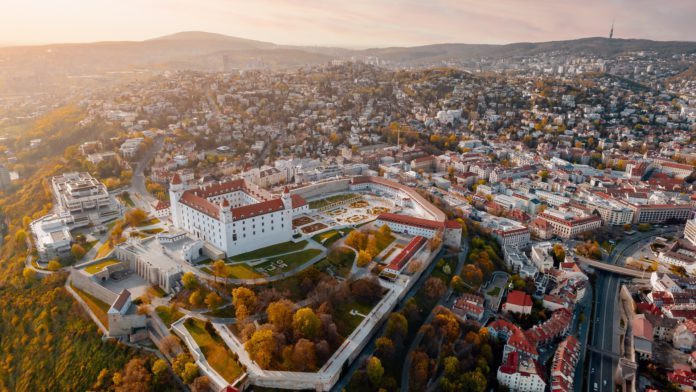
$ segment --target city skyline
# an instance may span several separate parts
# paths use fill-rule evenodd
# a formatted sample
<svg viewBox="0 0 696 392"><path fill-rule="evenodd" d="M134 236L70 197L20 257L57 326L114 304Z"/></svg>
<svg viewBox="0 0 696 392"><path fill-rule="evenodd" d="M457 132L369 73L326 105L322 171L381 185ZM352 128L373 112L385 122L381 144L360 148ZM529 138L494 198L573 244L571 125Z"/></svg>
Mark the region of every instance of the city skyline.
<svg viewBox="0 0 696 392"><path fill-rule="evenodd" d="M206 0L194 3L189 0L152 0L145 3L127 0L113 4L100 0L84 4L75 0L65 0L58 3L42 0L29 1L0 6L0 45L19 45L128 40L139 41L182 31L204 31L288 45L337 46L351 48L395 46L413 46L440 43L470 43L497 44L561 40L595 36L608 36L611 25L615 18L615 38L694 41L696 28L688 19L696 10L696 3L683 0L673 0L657 3L644 0L591 0L582 4L565 1L537 0L522 3L512 0L501 0L493 4L476 0L453 1L441 0L426 3L415 1L353 1L348 4L336 1L321 2L310 0L289 3L281 0L263 0L251 3L238 1Z"/></svg>

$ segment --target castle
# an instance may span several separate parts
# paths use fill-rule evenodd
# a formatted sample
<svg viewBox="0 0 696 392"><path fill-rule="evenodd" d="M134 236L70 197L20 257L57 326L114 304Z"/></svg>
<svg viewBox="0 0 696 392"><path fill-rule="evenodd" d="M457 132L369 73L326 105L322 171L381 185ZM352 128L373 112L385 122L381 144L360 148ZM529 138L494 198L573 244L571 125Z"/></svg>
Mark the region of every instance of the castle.
<svg viewBox="0 0 696 392"><path fill-rule="evenodd" d="M215 183L188 189L177 173L172 179L170 186L171 218L175 226L216 247L229 257L279 243L291 240L293 233L292 220L295 215L308 211L308 205L300 195L291 195L286 187L280 197L274 197L264 190L246 182L243 178Z"/></svg>

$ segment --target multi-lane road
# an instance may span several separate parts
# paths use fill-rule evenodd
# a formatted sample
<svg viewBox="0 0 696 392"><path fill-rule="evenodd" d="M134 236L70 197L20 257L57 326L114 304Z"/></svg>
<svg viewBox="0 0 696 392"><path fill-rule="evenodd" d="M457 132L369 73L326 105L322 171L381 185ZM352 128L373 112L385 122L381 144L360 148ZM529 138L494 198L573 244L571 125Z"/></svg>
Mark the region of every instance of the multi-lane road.
<svg viewBox="0 0 696 392"><path fill-rule="evenodd" d="M618 320L619 316L618 307L619 290L622 278L618 275L611 273L599 271L594 292L594 310L592 324L591 345L599 351L618 354ZM589 360L589 371L587 387L587 391L614 391L614 376L619 361L614 357L593 351L588 351L586 356ZM681 227L675 226L663 227L647 233L636 234L619 243L609 256L606 263L623 265L626 257L630 256L643 246L651 241L656 237L664 234L678 232Z"/></svg>

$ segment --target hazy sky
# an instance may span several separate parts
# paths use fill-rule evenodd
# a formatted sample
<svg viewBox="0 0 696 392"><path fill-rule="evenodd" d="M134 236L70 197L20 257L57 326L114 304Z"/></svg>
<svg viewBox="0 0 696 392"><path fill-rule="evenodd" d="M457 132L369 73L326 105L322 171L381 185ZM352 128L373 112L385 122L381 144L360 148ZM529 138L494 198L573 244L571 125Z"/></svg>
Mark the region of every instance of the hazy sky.
<svg viewBox="0 0 696 392"><path fill-rule="evenodd" d="M0 44L23 43L87 42L106 40L142 40L181 31L197 30L213 32L283 44L324 45L367 47L394 45L404 46L446 42L487 43L558 40L592 36L608 36L612 18L616 18L615 36L623 38L646 38L660 40L696 40L696 0L1 0L0 5Z"/></svg>

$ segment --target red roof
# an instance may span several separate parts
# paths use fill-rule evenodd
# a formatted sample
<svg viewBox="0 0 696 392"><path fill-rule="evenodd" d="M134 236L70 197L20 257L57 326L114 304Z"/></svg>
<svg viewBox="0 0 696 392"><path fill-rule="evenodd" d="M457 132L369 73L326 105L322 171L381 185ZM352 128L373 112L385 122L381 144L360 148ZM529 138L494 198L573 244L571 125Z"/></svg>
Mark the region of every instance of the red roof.
<svg viewBox="0 0 696 392"><path fill-rule="evenodd" d="M387 268L388 268L394 271L400 271L403 267L415 254L425 243L426 239L421 236L415 236L409 243L390 263Z"/></svg>
<svg viewBox="0 0 696 392"><path fill-rule="evenodd" d="M291 195L292 208L298 208L303 206L307 204L306 200L301 196L296 194L292 194L294 195Z"/></svg>
<svg viewBox="0 0 696 392"><path fill-rule="evenodd" d="M271 199L273 200L264 201L259 203L233 208L231 211L234 219L237 220L245 219L270 213L280 211L284 209L283 203L281 199Z"/></svg>
<svg viewBox="0 0 696 392"><path fill-rule="evenodd" d="M409 216L390 213L383 213L378 216L378 220L386 221L401 224L417 227L434 230L444 228L444 224L441 222L420 218L411 217Z"/></svg>
<svg viewBox="0 0 696 392"><path fill-rule="evenodd" d="M512 290L508 295L506 303L523 307L532 307L532 299L529 295L524 292L516 290Z"/></svg>
<svg viewBox="0 0 696 392"><path fill-rule="evenodd" d="M178 173L175 173L172 179L171 184L176 185L183 183Z"/></svg>
<svg viewBox="0 0 696 392"><path fill-rule="evenodd" d="M166 209L170 207L170 203L166 201L160 201L162 200L158 201L154 208L154 209L158 211Z"/></svg>

